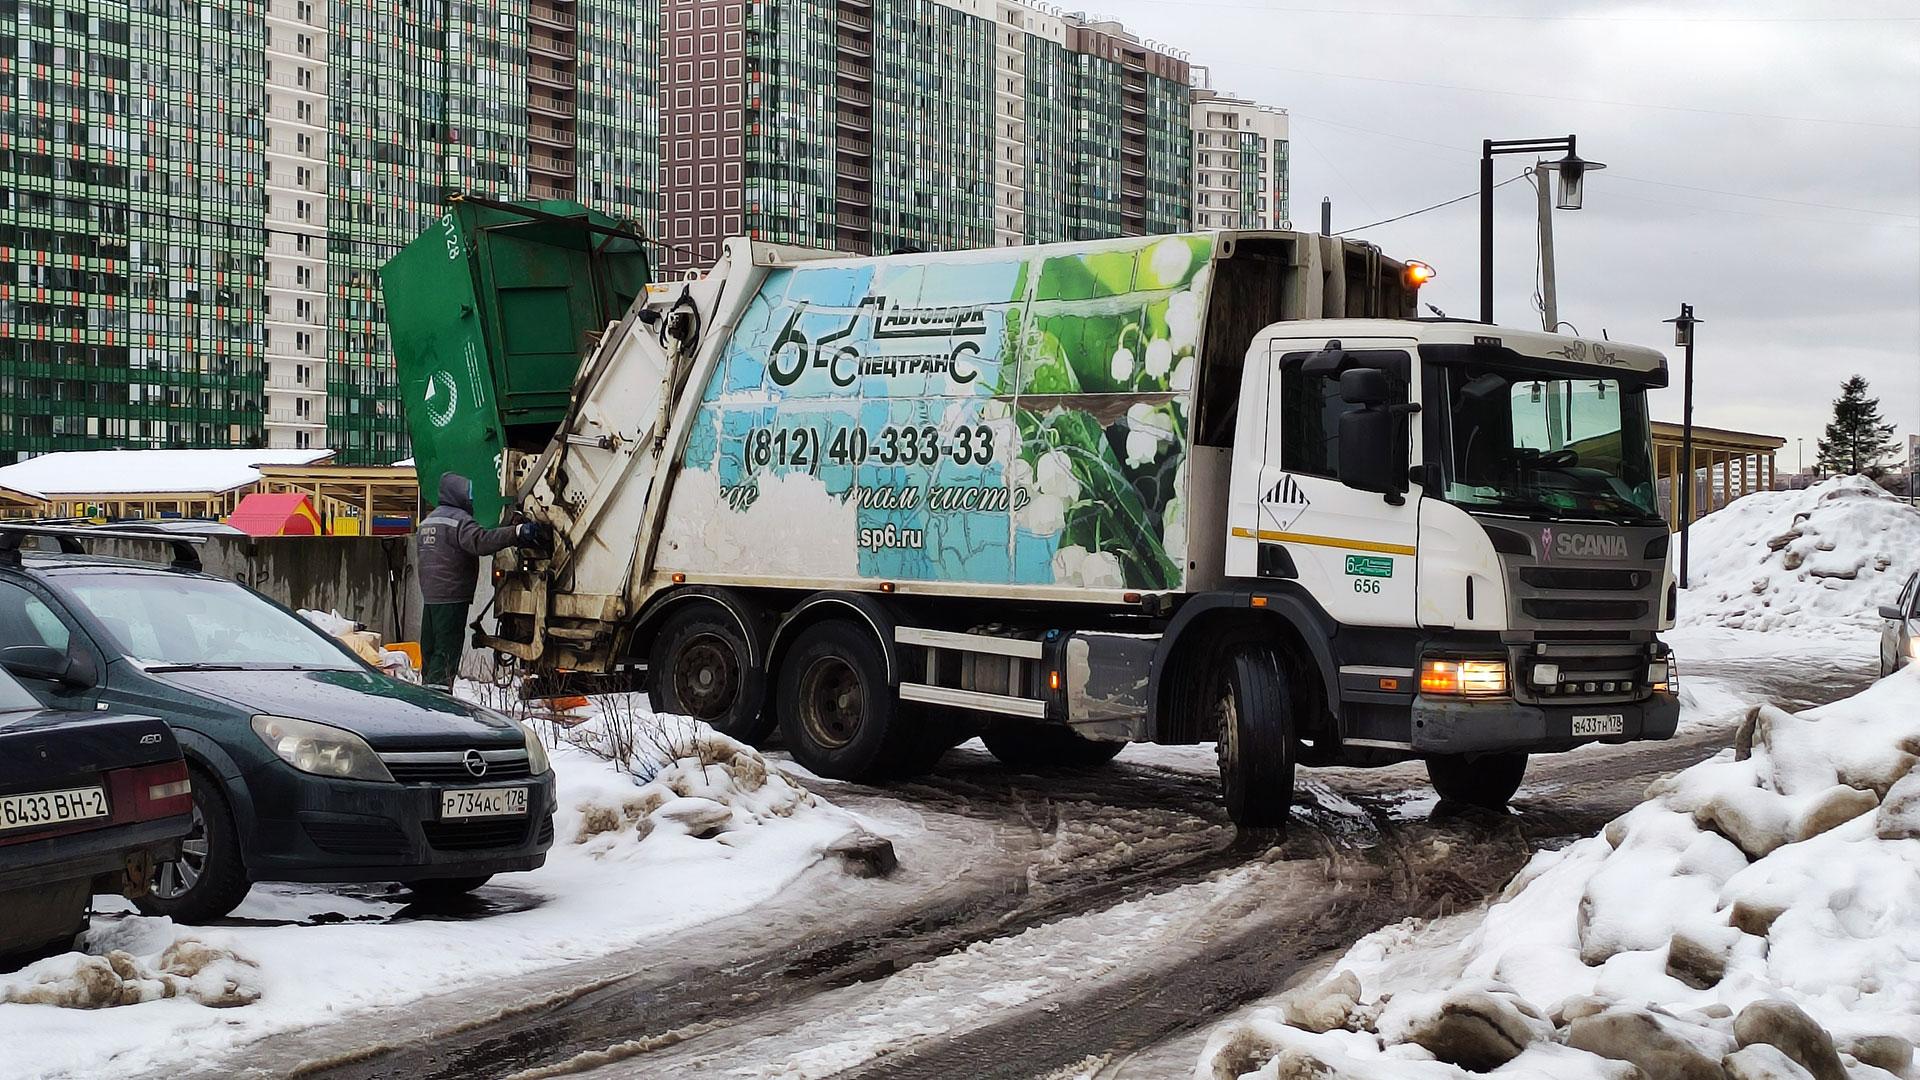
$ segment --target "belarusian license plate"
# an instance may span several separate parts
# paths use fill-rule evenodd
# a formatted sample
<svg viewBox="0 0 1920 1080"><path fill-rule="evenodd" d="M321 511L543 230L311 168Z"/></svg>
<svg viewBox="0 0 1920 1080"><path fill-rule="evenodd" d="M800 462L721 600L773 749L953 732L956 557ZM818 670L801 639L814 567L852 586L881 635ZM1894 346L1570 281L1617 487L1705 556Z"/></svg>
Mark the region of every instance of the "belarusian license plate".
<svg viewBox="0 0 1920 1080"><path fill-rule="evenodd" d="M19 829L107 817L110 813L103 786L13 795L0 797L0 830Z"/></svg>
<svg viewBox="0 0 1920 1080"><path fill-rule="evenodd" d="M440 819L449 820L489 817L526 815L529 808L529 789L525 787L507 788L457 789L442 791Z"/></svg>
<svg viewBox="0 0 1920 1080"><path fill-rule="evenodd" d="M1619 734L1624 732L1624 714L1591 714L1573 716L1571 733L1574 737Z"/></svg>

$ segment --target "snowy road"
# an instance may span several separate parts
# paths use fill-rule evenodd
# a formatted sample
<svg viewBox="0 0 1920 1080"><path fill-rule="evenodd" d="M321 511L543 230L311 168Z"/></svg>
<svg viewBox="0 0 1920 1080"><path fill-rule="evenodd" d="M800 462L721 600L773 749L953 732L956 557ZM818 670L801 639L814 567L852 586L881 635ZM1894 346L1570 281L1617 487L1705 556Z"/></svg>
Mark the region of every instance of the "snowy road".
<svg viewBox="0 0 1920 1080"><path fill-rule="evenodd" d="M1713 755L1730 737L1723 723L1692 726L1671 742L1595 748L1536 761L1510 815L1436 813L1420 766L1305 771L1292 828L1285 834L1236 834L1216 802L1211 748L1131 748L1113 767L1089 775L1046 778L1009 773L976 749L954 751L929 781L883 789L820 784L832 801L867 817L898 842L902 869L885 882L814 874L759 910L647 946L522 981L423 1002L395 1029L324 1030L251 1048L248 1071L271 1074L332 1057L316 1075L347 1077L451 1077L590 1073L603 1076L949 1077L1162 1076L1189 1071L1207 1025L1383 924L1470 907L1498 889L1538 849L1589 833L1638 801L1647 780ZM1870 663L1838 666L1831 657L1699 660L1686 665L1687 676L1744 698L1799 708L1847 696L1870 681Z"/></svg>

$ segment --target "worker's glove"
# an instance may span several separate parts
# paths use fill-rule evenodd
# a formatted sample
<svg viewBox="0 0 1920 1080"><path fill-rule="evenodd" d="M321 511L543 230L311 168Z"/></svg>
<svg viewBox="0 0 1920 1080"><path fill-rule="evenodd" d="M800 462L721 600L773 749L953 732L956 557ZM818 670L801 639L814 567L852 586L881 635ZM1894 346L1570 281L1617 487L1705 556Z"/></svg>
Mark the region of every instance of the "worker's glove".
<svg viewBox="0 0 1920 1080"><path fill-rule="evenodd" d="M516 527L516 545L523 548L539 548L547 546L551 533L550 529L542 524L531 522L523 522Z"/></svg>

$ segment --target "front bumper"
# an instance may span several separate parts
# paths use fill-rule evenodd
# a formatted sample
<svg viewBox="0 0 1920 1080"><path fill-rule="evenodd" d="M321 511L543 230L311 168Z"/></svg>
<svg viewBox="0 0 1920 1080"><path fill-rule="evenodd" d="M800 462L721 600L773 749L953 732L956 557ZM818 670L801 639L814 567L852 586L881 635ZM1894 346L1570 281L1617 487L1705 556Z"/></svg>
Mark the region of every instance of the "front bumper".
<svg viewBox="0 0 1920 1080"><path fill-rule="evenodd" d="M327 882L409 880L475 876L540 868L554 839L555 784L552 770L534 777L492 782L407 784L330 779L306 774L274 761L245 775L255 810L253 836L245 846L249 878L259 881ZM441 793L449 789L528 787L527 815L444 822L439 817Z"/></svg>
<svg viewBox="0 0 1920 1080"><path fill-rule="evenodd" d="M1558 752L1591 742L1617 743L1671 738L1676 731L1680 709L1677 694L1658 691L1646 700L1626 703L1616 702L1588 704L1527 704L1507 698L1481 700L1416 696L1411 709L1411 748L1420 755L1437 755L1512 751ZM1599 736L1574 736L1572 727L1576 716L1621 715L1623 732Z"/></svg>

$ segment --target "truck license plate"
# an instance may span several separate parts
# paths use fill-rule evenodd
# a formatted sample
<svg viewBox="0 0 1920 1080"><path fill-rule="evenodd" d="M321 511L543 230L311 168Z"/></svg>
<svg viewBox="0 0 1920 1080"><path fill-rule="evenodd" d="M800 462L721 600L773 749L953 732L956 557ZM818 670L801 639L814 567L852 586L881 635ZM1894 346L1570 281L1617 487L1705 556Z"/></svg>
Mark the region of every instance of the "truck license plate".
<svg viewBox="0 0 1920 1080"><path fill-rule="evenodd" d="M18 829L57 824L110 816L103 786L83 788L23 794L0 797L0 830Z"/></svg>
<svg viewBox="0 0 1920 1080"><path fill-rule="evenodd" d="M524 815L528 813L529 801L529 789L525 787L508 788L456 789L441 792L441 820L457 820L473 818Z"/></svg>
<svg viewBox="0 0 1920 1080"><path fill-rule="evenodd" d="M1576 737L1621 734L1624 730L1624 714L1592 714L1572 716L1572 735Z"/></svg>

